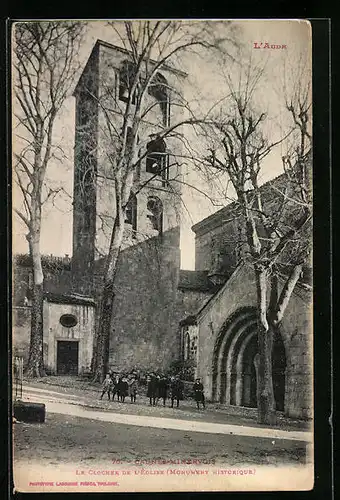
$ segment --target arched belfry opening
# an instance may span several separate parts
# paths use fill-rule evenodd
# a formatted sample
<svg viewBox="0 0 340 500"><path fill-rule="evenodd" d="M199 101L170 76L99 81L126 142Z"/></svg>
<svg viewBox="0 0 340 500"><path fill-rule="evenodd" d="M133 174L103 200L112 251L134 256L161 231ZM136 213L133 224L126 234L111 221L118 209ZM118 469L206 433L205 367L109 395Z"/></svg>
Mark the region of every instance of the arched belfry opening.
<svg viewBox="0 0 340 500"><path fill-rule="evenodd" d="M152 96L158 101L162 114L162 120L164 126L170 126L170 88L168 83L165 77L161 73L157 72L151 82L148 89L148 93Z"/></svg>
<svg viewBox="0 0 340 500"><path fill-rule="evenodd" d="M131 61L125 60L121 65L119 72L119 100L126 103L129 101L130 95L133 89L134 89L133 93L131 97L131 104L136 104L137 94L138 89L137 88L135 80L136 76L136 68L135 64Z"/></svg>
<svg viewBox="0 0 340 500"><path fill-rule="evenodd" d="M251 307L245 307L240 309L228 318L222 327L218 335L214 346L212 371L213 379L212 396L214 400L224 404L257 408L257 372L255 364L255 357L258 351L257 324L256 309ZM281 334L277 332L274 337L273 354L273 383L277 411L284 411L286 356Z"/></svg>

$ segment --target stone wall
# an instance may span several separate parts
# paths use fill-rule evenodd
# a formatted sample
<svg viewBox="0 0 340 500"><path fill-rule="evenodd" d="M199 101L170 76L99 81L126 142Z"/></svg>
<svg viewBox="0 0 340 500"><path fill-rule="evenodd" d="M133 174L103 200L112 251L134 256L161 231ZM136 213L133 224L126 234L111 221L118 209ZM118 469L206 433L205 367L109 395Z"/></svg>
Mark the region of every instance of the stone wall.
<svg viewBox="0 0 340 500"><path fill-rule="evenodd" d="M23 356L25 362L27 361L28 357L30 341L30 333L31 311L31 307L19 306L13 306L12 311L12 343L13 355Z"/></svg>
<svg viewBox="0 0 340 500"><path fill-rule="evenodd" d="M184 290L182 289L177 291L177 306L178 310L177 313L180 318L180 321L186 318L187 316L192 315L199 311L200 308L212 297L213 293L208 291L203 292L199 290Z"/></svg>
<svg viewBox="0 0 340 500"><path fill-rule="evenodd" d="M285 315L282 322L282 331L287 333L289 340L287 343L288 347L287 365L286 372L286 393L287 415L293 417L298 417L307 418L312 416L313 398L313 323L312 292L308 292L296 287L296 290L289 304Z"/></svg>
<svg viewBox="0 0 340 500"><path fill-rule="evenodd" d="M205 231L203 230L196 234L195 243L195 269L200 270L212 270L218 266L220 271L227 276L231 275L237 265L239 254L237 243L238 227L237 219L229 220L230 216L227 222L222 218L219 224L213 226Z"/></svg>
<svg viewBox="0 0 340 500"><path fill-rule="evenodd" d="M98 47L95 47L87 63L84 71L74 93L76 99L74 165L73 200L73 246L72 273L75 285L84 293L90 293L93 274L93 263L95 255L96 209L96 184L98 129L98 101L91 96L98 96L98 74L99 54Z"/></svg>
<svg viewBox="0 0 340 500"><path fill-rule="evenodd" d="M162 238L158 237L149 239L143 243L129 248L122 252L119 258L117 275L115 283L116 293L115 297L110 342L110 367L121 371L129 370L135 367L142 369L164 369L169 362L176 354L178 340L177 335L178 326L176 311L176 295L178 279L180 255L179 250L179 227L164 233Z"/></svg>
<svg viewBox="0 0 340 500"><path fill-rule="evenodd" d="M177 289L178 285L180 264L179 235L179 228L174 228L164 233L162 237L151 238L140 244L126 249L120 254L115 285L116 290L110 340L110 351L109 358L111 368L121 371L128 371L134 368L142 370L167 370L171 363L179 358L180 352L180 333L179 322L185 316L198 308L212 294L195 291L182 292Z"/></svg>

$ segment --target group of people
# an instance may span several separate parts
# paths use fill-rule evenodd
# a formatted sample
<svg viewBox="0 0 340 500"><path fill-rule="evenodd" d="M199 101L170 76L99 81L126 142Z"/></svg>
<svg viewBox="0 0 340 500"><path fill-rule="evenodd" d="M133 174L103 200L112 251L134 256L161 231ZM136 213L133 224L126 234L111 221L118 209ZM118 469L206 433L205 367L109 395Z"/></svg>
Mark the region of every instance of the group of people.
<svg viewBox="0 0 340 500"><path fill-rule="evenodd" d="M137 378L133 375L127 376L129 377L123 376L115 375L108 373L103 383L102 392L100 398L101 400L106 393L109 401L111 395L113 402L117 394L117 400L121 402L125 402L125 397L130 396L131 404L136 402L137 389L138 385Z"/></svg>
<svg viewBox="0 0 340 500"><path fill-rule="evenodd" d="M150 405L156 406L161 399L165 407L166 401L169 397L171 404L172 409L175 402L178 409L179 402L184 399L184 384L179 375L168 377L164 375L152 373L147 376L146 382L147 384L147 395ZM102 392L100 398L101 400L106 393L109 400L111 395L113 402L117 394L117 401L125 402L125 398L129 396L132 404L136 402L136 398L138 387L138 378L133 374L126 376L121 376L108 373L103 383ZM205 409L205 398L203 385L200 378L197 378L192 388L194 398L198 409L200 408L200 403Z"/></svg>
<svg viewBox="0 0 340 500"><path fill-rule="evenodd" d="M161 398L163 402L163 406L165 406L167 398L169 397L171 401L171 407L175 406L174 405L174 401L176 401L176 406L179 407L179 401L183 400L184 394L184 384L180 377L178 376L171 377L170 380L164 375L158 375L151 373L147 378L147 396L149 399L150 405L156 406Z"/></svg>

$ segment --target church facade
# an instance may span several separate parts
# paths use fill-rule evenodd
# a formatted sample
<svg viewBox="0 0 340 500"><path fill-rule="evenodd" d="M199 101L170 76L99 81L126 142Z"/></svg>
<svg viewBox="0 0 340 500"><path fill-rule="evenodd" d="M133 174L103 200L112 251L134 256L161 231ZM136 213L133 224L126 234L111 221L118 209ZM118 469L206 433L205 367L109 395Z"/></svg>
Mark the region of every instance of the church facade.
<svg viewBox="0 0 340 500"><path fill-rule="evenodd" d="M180 269L180 230L181 192L171 184L169 176L180 176L180 166L175 163L182 144L174 139L156 145L152 138L155 131L181 119L179 108L172 106L171 92L148 96L155 110L150 120L143 125L140 141L151 151L140 160L134 182L136 195L131 198L125 218L125 241L119 258L115 286L115 297L109 347L109 365L113 370L127 372L133 369L167 372L171 366L193 366L192 375L202 378L208 400L230 405L256 407L256 367L254 361L257 350L255 281L252 270L242 259L242 251L234 242L239 230L234 206L230 205L192 227L196 237L196 267L193 272ZM105 157L106 135L104 119L98 101L88 96L114 96L111 118L119 128L122 117L121 110L124 105L124 74L130 55L120 48L98 40L75 90L76 106L73 219L73 254L70 262L53 273L54 277L45 280L46 296L45 359L50 373L73 373L82 373L90 370L95 322L95 309L99 302L104 261L108 248L115 206L113 183ZM306 283L298 283L291 299L274 347L273 377L277 408L288 416L306 418L312 415L312 336L311 287ZM27 308L20 327L14 318L14 342L21 353L26 354L29 336L29 303L22 303L29 292L29 270L19 263L16 267L18 277L14 281L25 285L16 287L17 308ZM163 68L159 78L164 87L179 91L187 75L171 68ZM74 363L68 365L63 353L66 348ZM143 190L136 189L145 182ZM28 293L22 291L27 285Z"/></svg>
<svg viewBox="0 0 340 500"><path fill-rule="evenodd" d="M235 204L232 204L192 227L196 234L196 267L210 269L208 274L211 280L218 281L221 285L212 296L200 307L181 320L181 334L184 344L191 345L194 338L196 346L194 354L185 349L182 355L191 357L195 360L196 374L202 378L208 400L230 405L250 407L257 407L257 369L255 358L257 351L257 297L254 270L243 260L238 260L239 251L234 243L225 256L225 238L231 241L236 241L237 232L235 226ZM277 409L289 417L308 418L312 416L313 358L312 354L313 346L312 288L310 284L310 279L307 268L303 278L296 286L278 331L274 339L273 354L273 384ZM283 285L283 280L279 279L277 285L279 294Z"/></svg>

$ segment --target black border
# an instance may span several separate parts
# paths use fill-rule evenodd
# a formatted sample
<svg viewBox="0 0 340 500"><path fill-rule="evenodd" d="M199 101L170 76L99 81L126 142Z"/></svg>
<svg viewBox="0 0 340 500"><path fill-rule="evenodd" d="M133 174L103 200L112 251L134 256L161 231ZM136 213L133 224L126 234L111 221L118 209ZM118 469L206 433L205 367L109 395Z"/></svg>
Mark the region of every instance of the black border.
<svg viewBox="0 0 340 500"><path fill-rule="evenodd" d="M332 483L332 456L331 433L329 420L332 411L331 400L332 373L331 358L332 341L331 336L331 287L330 283L331 269L331 221L330 214L331 192L330 93L330 21L326 19L311 19L313 34L313 81L314 183L314 313L315 423L315 481L314 490L307 492L290 492L226 493L241 498L253 495L259 498L270 499L276 497L306 499L332 498L334 493ZM4 223L2 234L7 234L8 247L1 246L2 258L7 257L8 267L2 275L3 290L6 298L10 299L11 291L6 284L11 274L11 216L10 191L11 183L10 168L3 170L1 186L3 197L7 202L7 214L2 213ZM1 317L3 329L0 338L0 387L4 402L8 400L8 360L7 355L9 347L5 333L10 324L10 319L8 303L5 298L2 310L6 312ZM7 25L7 35L1 53L1 68L7 67L7 93L5 93L4 111L1 115L2 132L7 130L7 149L10 146L10 111L9 48L5 48L10 41L11 20ZM155 11L150 12L149 5L143 4L131 9L128 16L125 12L119 16L119 9L114 6L114 17L155 17ZM172 496L193 499L203 495L224 495L226 492L214 493L196 493L151 493L152 498L166 499ZM290 10L289 3L280 1L275 5L281 10L279 18L307 18L306 8L296 9L294 16L285 13ZM202 8L196 3L189 5L190 17L214 17L209 9ZM39 14L39 5L25 4L26 9L21 9L21 18L43 18ZM4 437L1 448L4 452L4 466L0 470L8 471L6 452L10 451L11 442ZM115 493L114 497L125 498L135 496L146 499L150 497L150 493ZM1 427L9 431L2 436L9 436L10 428L6 410L6 417L1 414ZM6 488L6 478L1 478L0 491L9 491L9 497L13 497L10 490ZM42 493L37 495L43 498L59 498L59 493ZM4 165L10 165L10 150L4 149ZM19 500L27 496L35 498L35 494L19 493L13 496ZM160 16L167 17L176 16L170 12L166 14L165 9ZM98 493L90 497L100 498L109 495ZM54 17L48 14L48 4L43 17ZM259 2L254 2L254 10L258 6ZM73 495L80 498L83 494L79 493ZM138 16L138 10L143 10L143 14ZM6 133L2 133L0 138L4 139ZM228 18L238 17L229 14ZM31 11L26 15L25 10ZM72 17L71 13L66 17Z"/></svg>
<svg viewBox="0 0 340 500"><path fill-rule="evenodd" d="M331 251L331 172L331 137L330 104L331 90L330 73L331 69L330 38L330 25L326 25L321 21L312 21L313 33L313 128L314 142L313 151L314 211L314 368L314 375L315 441L315 484L312 498L332 498L332 456L330 419L332 408L332 367L331 358L332 354L331 323Z"/></svg>
<svg viewBox="0 0 340 500"><path fill-rule="evenodd" d="M307 19L326 18L330 17L330 8L333 2L326 0L310 0L306 2L295 0L273 0L269 2L265 0L245 0L241 2L217 2L202 0L183 0L160 3L154 0L136 0L132 2L117 2L113 3L105 2L83 2L79 4L61 0L57 3L42 1L9 0L7 8L7 15L12 18L24 19L55 18L95 19L116 18L208 18L245 19L256 18L263 19L268 18Z"/></svg>
<svg viewBox="0 0 340 500"><path fill-rule="evenodd" d="M10 384L8 359L9 339L8 334L10 326L10 289L11 285L10 274L11 246L11 219L10 212L11 208L10 181L10 168L8 144L9 132L8 128L8 123L10 96L8 91L8 76L7 71L9 54L7 48L8 40L6 36L6 30L4 25L4 29L0 31L1 36L0 39L0 70L1 74L0 85L1 96L0 105L0 139L3 147L1 149L2 158L2 163L0 186L0 200L3 201L3 206L0 212L1 225L0 232L1 241L0 250L1 273L0 286L1 295L0 334L0 390L1 394L0 405L0 429L2 429L0 443L0 491L11 493L8 488L9 483L8 474L10 465L8 461L10 451L9 428L9 382Z"/></svg>

